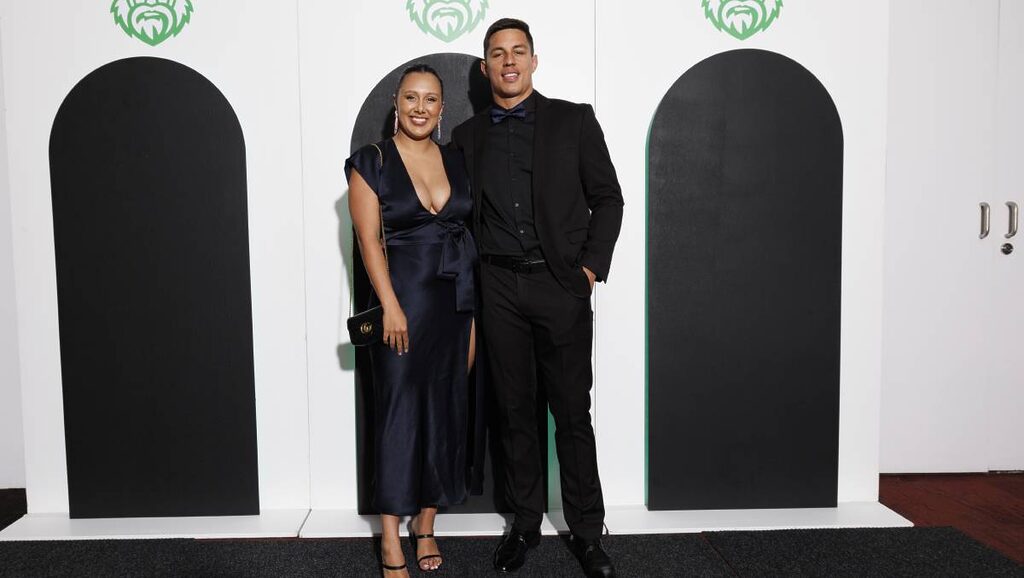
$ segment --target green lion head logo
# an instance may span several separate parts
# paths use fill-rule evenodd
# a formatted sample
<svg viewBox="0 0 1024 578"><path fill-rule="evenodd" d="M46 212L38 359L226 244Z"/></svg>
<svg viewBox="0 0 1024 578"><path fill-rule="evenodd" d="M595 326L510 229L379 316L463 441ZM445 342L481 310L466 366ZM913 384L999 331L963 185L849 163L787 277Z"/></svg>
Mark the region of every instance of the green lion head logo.
<svg viewBox="0 0 1024 578"><path fill-rule="evenodd" d="M724 31L740 40L745 40L760 31L766 30L777 18L783 5L783 0L703 0L702 4L706 18L712 22L718 30Z"/></svg>
<svg viewBox="0 0 1024 578"><path fill-rule="evenodd" d="M191 0L113 0L110 10L116 22L129 36L135 37L152 46L156 46L168 38L177 35L190 20L193 9Z"/></svg>
<svg viewBox="0 0 1024 578"><path fill-rule="evenodd" d="M484 17L488 4L488 0L408 0L407 7L411 20L422 30L445 42L450 42L473 30Z"/></svg>

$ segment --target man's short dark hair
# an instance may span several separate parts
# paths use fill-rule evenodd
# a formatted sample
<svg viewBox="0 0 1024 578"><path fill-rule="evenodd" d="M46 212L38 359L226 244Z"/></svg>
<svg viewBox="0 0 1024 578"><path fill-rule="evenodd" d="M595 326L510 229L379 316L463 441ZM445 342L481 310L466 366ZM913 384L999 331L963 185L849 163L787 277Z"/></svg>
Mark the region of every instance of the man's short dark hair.
<svg viewBox="0 0 1024 578"><path fill-rule="evenodd" d="M526 36L530 49L531 55L534 51L534 41L528 24L522 20L511 18L502 18L490 25L485 35L484 42L484 51L485 59L489 48L489 42L491 37L496 33L504 30L513 29L522 31Z"/></svg>

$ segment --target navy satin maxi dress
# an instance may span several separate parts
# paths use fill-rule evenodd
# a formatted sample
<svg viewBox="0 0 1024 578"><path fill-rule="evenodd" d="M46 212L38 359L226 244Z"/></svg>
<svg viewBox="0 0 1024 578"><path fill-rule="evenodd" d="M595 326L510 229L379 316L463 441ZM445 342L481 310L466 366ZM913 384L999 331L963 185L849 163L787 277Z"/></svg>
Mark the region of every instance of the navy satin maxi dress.
<svg viewBox="0 0 1024 578"><path fill-rule="evenodd" d="M344 164L347 178L355 168L378 197L382 209L391 282L408 324L410 351L400 356L383 343L369 346L374 384L375 461L374 506L382 514L413 515L426 506L449 506L465 501L468 487L477 485L483 468L473 467L484 443L467 443L482 415L469 407L468 350L476 300L474 274L477 258L474 239L466 226L472 210L469 182L460 153L441 146L440 151L451 190L450 199L436 215L420 203L410 177L393 140L388 139L377 144L358 149Z"/></svg>

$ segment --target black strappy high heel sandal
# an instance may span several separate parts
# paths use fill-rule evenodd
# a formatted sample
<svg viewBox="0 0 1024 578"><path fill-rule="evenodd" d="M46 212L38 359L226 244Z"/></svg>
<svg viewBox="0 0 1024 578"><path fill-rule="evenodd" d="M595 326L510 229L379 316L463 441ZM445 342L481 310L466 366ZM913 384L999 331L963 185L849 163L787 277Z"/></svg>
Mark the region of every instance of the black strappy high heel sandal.
<svg viewBox="0 0 1024 578"><path fill-rule="evenodd" d="M442 554L431 554L417 558L417 565L420 570L426 572L432 572L436 571L440 568L440 564L435 568L425 568L422 566L422 562L429 559L436 558L443 560ZM432 532L431 534L413 535L417 541L421 539L434 539L434 535Z"/></svg>
<svg viewBox="0 0 1024 578"><path fill-rule="evenodd" d="M404 563L400 565L389 565L385 563L383 559L381 559L381 566L385 574L390 571L391 572L395 572L405 570L407 569L407 564Z"/></svg>
<svg viewBox="0 0 1024 578"><path fill-rule="evenodd" d="M403 562L399 565L390 565L386 563L383 543L381 543L380 558L380 563L382 570L382 575L386 577L391 572L397 572L407 570L408 566L403 552ZM399 541L399 550L401 550L401 544Z"/></svg>
<svg viewBox="0 0 1024 578"><path fill-rule="evenodd" d="M431 554L420 557L418 554L419 549L418 546L419 540L426 539L435 539L434 533L424 534L417 534L415 530L415 523L418 519L418 516L409 521L409 533L413 541L414 550L417 554L417 565L418 569L423 572L434 572L440 569L440 564L435 568L423 568L422 561L437 558L443 562L443 556L440 554Z"/></svg>

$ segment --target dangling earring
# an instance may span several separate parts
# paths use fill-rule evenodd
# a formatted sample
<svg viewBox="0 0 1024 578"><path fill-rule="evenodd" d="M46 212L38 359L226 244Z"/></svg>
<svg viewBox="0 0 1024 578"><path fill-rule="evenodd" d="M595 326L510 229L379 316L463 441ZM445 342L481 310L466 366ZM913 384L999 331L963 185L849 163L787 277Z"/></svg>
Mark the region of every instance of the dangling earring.
<svg viewBox="0 0 1024 578"><path fill-rule="evenodd" d="M399 130L399 124L398 113L396 109L394 117L394 130L393 134L396 136Z"/></svg>
<svg viewBox="0 0 1024 578"><path fill-rule="evenodd" d="M443 118L443 116L439 116L437 127L437 141L440 142L441 138L441 126Z"/></svg>

